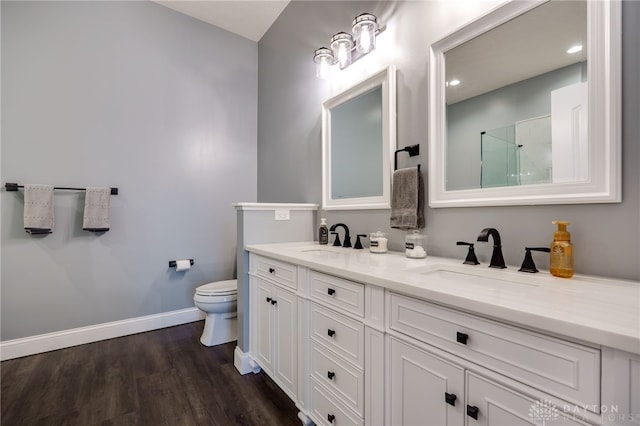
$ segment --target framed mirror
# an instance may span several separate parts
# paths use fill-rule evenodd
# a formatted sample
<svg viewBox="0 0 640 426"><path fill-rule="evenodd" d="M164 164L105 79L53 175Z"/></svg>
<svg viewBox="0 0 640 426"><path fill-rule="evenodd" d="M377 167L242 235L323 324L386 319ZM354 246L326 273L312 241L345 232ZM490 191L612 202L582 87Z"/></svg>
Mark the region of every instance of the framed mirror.
<svg viewBox="0 0 640 426"><path fill-rule="evenodd" d="M323 105L322 118L323 168L323 199L322 206L324 210L355 209L390 209L390 191L392 167L391 158L396 146L396 94L395 67L391 66L328 100Z"/></svg>
<svg viewBox="0 0 640 426"><path fill-rule="evenodd" d="M430 95L429 104L429 203L431 207L496 206L507 205L599 203L621 202L621 145L620 136L621 96L621 6L619 1L589 1L536 0L532 1L512 1L498 7L432 45L430 49L429 78Z"/></svg>

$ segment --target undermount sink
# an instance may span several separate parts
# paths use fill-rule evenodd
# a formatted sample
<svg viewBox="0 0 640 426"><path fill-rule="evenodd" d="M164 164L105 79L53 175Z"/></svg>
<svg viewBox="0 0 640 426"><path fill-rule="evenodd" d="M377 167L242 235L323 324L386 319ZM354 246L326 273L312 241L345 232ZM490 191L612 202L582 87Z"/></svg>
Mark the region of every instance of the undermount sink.
<svg viewBox="0 0 640 426"><path fill-rule="evenodd" d="M485 268L483 269L474 268L474 266L438 265L434 265L425 270L419 270L413 271L424 276L442 282L449 282L454 285L457 284L465 284L495 287L498 285L523 285L536 287L540 286L540 282L533 277L519 273L517 274L511 271Z"/></svg>
<svg viewBox="0 0 640 426"><path fill-rule="evenodd" d="M336 254L336 252L330 250L320 249L310 249L306 250L301 250L302 253L316 254L325 255L332 254Z"/></svg>
<svg viewBox="0 0 640 426"><path fill-rule="evenodd" d="M336 255L340 253L341 247L332 247L334 246L326 247L319 247L316 245L312 246L293 247L289 248L296 251L296 252L314 255L322 255L326 256L331 255Z"/></svg>

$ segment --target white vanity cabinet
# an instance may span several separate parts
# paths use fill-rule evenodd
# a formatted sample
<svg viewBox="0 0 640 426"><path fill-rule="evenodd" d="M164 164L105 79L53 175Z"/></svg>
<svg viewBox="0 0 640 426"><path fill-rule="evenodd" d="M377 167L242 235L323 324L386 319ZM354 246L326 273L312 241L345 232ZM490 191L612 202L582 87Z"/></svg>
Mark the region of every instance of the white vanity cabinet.
<svg viewBox="0 0 640 426"><path fill-rule="evenodd" d="M451 288L449 282L426 282L429 278L408 274L405 256L373 255L357 250L343 251L304 246L296 256L288 246L268 245L252 247L251 260L251 356L296 403L302 423L330 426L357 425L483 426L554 425L640 426L640 348L636 351L635 318L640 318L635 300L640 291L626 283L578 280L554 282L542 292L535 289L526 300L533 308L523 305L520 293L501 282L491 294L501 298L494 304L503 314L469 308L486 291L490 291L490 280L481 281L485 287ZM599 320L603 325L575 325L583 310L573 305L600 308L608 314ZM583 299L567 299L564 292L580 284L584 290ZM527 323L527 314L542 308L553 315ZM617 314L615 321L606 322L607 316ZM485 276L499 273L485 270ZM618 349L605 345L612 342Z"/></svg>
<svg viewBox="0 0 640 426"><path fill-rule="evenodd" d="M581 421L591 417L583 411L565 413L564 406L586 407L594 411L600 410L600 350L500 323L410 297L388 292L386 296L389 334L388 339L388 424L457 425L521 425L558 419L565 424L586 424ZM516 390L514 383L520 384Z"/></svg>
<svg viewBox="0 0 640 426"><path fill-rule="evenodd" d="M270 375L274 380L294 401L297 395L298 342L298 306L296 294L292 290L296 289L296 266L256 256L252 265L254 269L251 275L251 305L254 309L253 322L251 328L251 336L254 359L266 373Z"/></svg>

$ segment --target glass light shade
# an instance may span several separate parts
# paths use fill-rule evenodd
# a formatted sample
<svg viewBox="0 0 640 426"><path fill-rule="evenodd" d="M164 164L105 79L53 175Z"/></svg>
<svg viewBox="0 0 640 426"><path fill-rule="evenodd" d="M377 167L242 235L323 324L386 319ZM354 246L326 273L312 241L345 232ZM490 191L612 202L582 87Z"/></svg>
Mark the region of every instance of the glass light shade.
<svg viewBox="0 0 640 426"><path fill-rule="evenodd" d="M314 61L316 64L316 77L321 79L325 79L329 77L331 68L334 62L333 57L332 51L325 47L321 47L315 51L314 56Z"/></svg>
<svg viewBox="0 0 640 426"><path fill-rule="evenodd" d="M331 50L333 51L333 55L339 65L342 70L351 64L351 51L353 47L353 37L349 33L341 32L334 35L331 40Z"/></svg>
<svg viewBox="0 0 640 426"><path fill-rule="evenodd" d="M356 17L353 22L353 29L352 29L355 39L356 49L359 53L366 54L375 49L376 45L376 33L378 30L378 25L376 15L365 13Z"/></svg>

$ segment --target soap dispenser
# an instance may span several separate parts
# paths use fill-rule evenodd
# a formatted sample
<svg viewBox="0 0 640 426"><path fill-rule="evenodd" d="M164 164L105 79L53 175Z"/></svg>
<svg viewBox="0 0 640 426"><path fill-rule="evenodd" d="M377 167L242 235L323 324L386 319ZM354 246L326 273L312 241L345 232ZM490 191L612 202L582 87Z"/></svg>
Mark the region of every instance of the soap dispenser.
<svg viewBox="0 0 640 426"><path fill-rule="evenodd" d="M327 245L328 243L328 235L329 233L328 228L326 222L326 218L320 218L321 221L319 229L319 244L323 245Z"/></svg>
<svg viewBox="0 0 640 426"><path fill-rule="evenodd" d="M570 240L570 234L567 230L567 226L571 222L561 221L552 221L553 224L557 225L557 230L554 235L554 240L551 245L550 250L550 273L555 276L565 278L571 278L574 273L574 265L573 246Z"/></svg>

